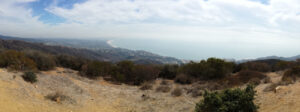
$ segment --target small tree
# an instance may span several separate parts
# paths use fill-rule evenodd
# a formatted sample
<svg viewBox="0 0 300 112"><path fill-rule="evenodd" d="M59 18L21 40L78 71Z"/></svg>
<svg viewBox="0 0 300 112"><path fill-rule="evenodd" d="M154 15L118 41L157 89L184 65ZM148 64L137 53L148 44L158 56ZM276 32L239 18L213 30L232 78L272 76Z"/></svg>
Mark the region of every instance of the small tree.
<svg viewBox="0 0 300 112"><path fill-rule="evenodd" d="M165 78L168 79L174 79L176 76L179 66L177 65L164 65L162 68L160 74L159 72L159 77Z"/></svg>
<svg viewBox="0 0 300 112"><path fill-rule="evenodd" d="M53 56L50 54L48 54L36 51L26 51L25 53L27 57L28 57L33 60L36 64L38 69L41 70L51 70L55 68L56 66L56 62L54 56Z"/></svg>
<svg viewBox="0 0 300 112"><path fill-rule="evenodd" d="M180 67L179 72L186 74L193 77L197 79L206 80L222 79L223 78L227 76L231 73L232 73L235 65L234 63L225 61L225 60L214 58L208 58L210 59L200 61L199 63L195 62L191 62Z"/></svg>
<svg viewBox="0 0 300 112"><path fill-rule="evenodd" d="M56 64L59 66L69 68L75 70L81 70L82 66L88 62L90 61L83 58L77 57L66 55L59 55L57 56L56 57Z"/></svg>
<svg viewBox="0 0 300 112"><path fill-rule="evenodd" d="M204 99L200 101L200 102L196 104L195 112L257 112L258 106L253 103L255 102L253 102L256 91L254 90L254 86L250 85L248 85L247 88L243 89L243 90L238 88L236 89L227 89L219 93L218 92L214 92L210 93L206 91L204 95Z"/></svg>
<svg viewBox="0 0 300 112"><path fill-rule="evenodd" d="M28 82L33 83L37 82L37 77L35 73L31 72L25 72L22 76L23 79Z"/></svg>
<svg viewBox="0 0 300 112"><path fill-rule="evenodd" d="M94 79L100 76L103 76L108 75L111 69L111 65L112 67L111 63L107 62L94 61L89 63L88 63L82 66L81 71L80 71L82 75L90 78Z"/></svg>

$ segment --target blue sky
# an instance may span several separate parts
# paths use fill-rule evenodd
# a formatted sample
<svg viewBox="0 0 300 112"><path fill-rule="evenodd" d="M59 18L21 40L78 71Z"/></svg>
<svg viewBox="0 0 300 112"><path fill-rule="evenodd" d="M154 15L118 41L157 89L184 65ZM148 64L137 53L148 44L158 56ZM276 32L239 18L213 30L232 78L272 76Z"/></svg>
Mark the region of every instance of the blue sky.
<svg viewBox="0 0 300 112"><path fill-rule="evenodd" d="M47 37L64 38L83 38L94 39L101 38L142 39L152 39L167 42L169 41L184 42L185 45L189 44L205 43L206 46L200 46L210 48L213 44L215 49L221 49L223 54L227 52L233 54L244 51L249 51L250 53L242 57L236 56L238 58L249 58L270 55L290 56L300 54L300 31L300 0L0 0L0 34L5 35L24 37L49 38ZM206 52L208 56L215 56L217 53ZM225 57L236 57L232 55L224 55ZM172 48L176 49L176 45L172 45ZM255 53L258 49L260 53Z"/></svg>
<svg viewBox="0 0 300 112"><path fill-rule="evenodd" d="M86 1L84 0L40 0L36 1L28 3L28 8L31 8L33 12L32 15L35 16L39 16L39 20L47 24L57 24L61 23L66 22L66 19L65 19L61 17L51 13L46 10L48 7L55 6L62 7L68 9L74 8L73 7L73 5L77 3L82 3Z"/></svg>

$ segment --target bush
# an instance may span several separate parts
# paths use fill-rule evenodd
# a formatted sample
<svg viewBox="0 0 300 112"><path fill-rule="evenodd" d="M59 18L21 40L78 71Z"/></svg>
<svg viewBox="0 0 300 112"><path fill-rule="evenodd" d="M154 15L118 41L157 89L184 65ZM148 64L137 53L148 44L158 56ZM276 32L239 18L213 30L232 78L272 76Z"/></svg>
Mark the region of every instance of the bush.
<svg viewBox="0 0 300 112"><path fill-rule="evenodd" d="M161 70L160 75L159 73L159 77L169 79L174 79L175 78L178 71L179 66L177 65L164 65L162 69Z"/></svg>
<svg viewBox="0 0 300 112"><path fill-rule="evenodd" d="M248 83L251 84L255 85L259 85L261 83L261 79L257 78L253 78L251 79L250 79Z"/></svg>
<svg viewBox="0 0 300 112"><path fill-rule="evenodd" d="M258 106L254 104L254 97L256 93L253 86L246 86L248 87L242 90L238 88L234 89L228 89L220 92L214 92L210 93L206 91L204 95L204 99L197 103L195 108L195 112L257 112Z"/></svg>
<svg viewBox="0 0 300 112"><path fill-rule="evenodd" d="M180 74L176 76L175 81L176 83L185 84L191 84L192 82L192 78L191 78L187 75L184 74Z"/></svg>
<svg viewBox="0 0 300 112"><path fill-rule="evenodd" d="M133 62L129 61L122 61L118 63L117 64L117 65L113 67L112 71L111 72L113 80L116 81L123 83L135 85L139 85L146 81L150 81L155 79L157 78L159 73L159 69L154 66L148 65L135 65Z"/></svg>
<svg viewBox="0 0 300 112"><path fill-rule="evenodd" d="M122 61L118 63L117 62L116 66L113 67L111 73L113 80L119 82L123 83L132 84L134 78L133 73L135 65L133 62L129 61Z"/></svg>
<svg viewBox="0 0 300 112"><path fill-rule="evenodd" d="M82 66L90 61L83 58L70 56L68 55L57 55L56 58L56 64L59 66L72 69L75 70L79 70L77 71L81 70Z"/></svg>
<svg viewBox="0 0 300 112"><path fill-rule="evenodd" d="M36 63L32 60L25 56L24 53L12 50L8 50L3 52L0 54L0 66L3 67L8 67L10 69L20 71L35 71L36 69Z"/></svg>
<svg viewBox="0 0 300 112"><path fill-rule="evenodd" d="M141 85L140 90L151 90L153 86L152 85L148 83L145 83Z"/></svg>
<svg viewBox="0 0 300 112"><path fill-rule="evenodd" d="M37 82L37 77L35 73L31 72L25 72L22 76L23 79L28 82L33 83Z"/></svg>
<svg viewBox="0 0 300 112"><path fill-rule="evenodd" d="M229 87L234 86L241 85L243 84L250 83L250 81L255 81L257 84L259 80L260 83L260 79L261 80L267 77L266 75L265 77L265 75L261 73L256 71L244 70L245 71L240 71L237 75L233 75L225 79L228 84L228 86L231 86Z"/></svg>
<svg viewBox="0 0 300 112"><path fill-rule="evenodd" d="M277 71L284 70L290 68L294 65L292 62L286 61L281 61L279 62L278 62L274 65L273 70L273 71Z"/></svg>
<svg viewBox="0 0 300 112"><path fill-rule="evenodd" d="M272 83L272 81L270 77L267 77L263 79L263 83L267 84L268 83Z"/></svg>
<svg viewBox="0 0 300 112"><path fill-rule="evenodd" d="M178 88L174 89L171 93L171 95L177 97L182 95L182 89L181 88Z"/></svg>
<svg viewBox="0 0 300 112"><path fill-rule="evenodd" d="M266 63L260 62L247 62L245 63L241 63L243 64L239 65L242 71L243 70L257 71L260 72L268 72L272 71L272 67Z"/></svg>
<svg viewBox="0 0 300 112"><path fill-rule="evenodd" d="M195 88L191 90L191 93L192 97L196 98L196 97L204 95L203 94L203 90L195 89Z"/></svg>
<svg viewBox="0 0 300 112"><path fill-rule="evenodd" d="M227 76L231 73L233 72L235 64L231 62L227 62L221 59L213 58L208 58L210 59L200 61L199 63L191 62L187 64L182 66L179 71L182 73L186 74L195 78L202 80L208 80L221 79Z"/></svg>
<svg viewBox="0 0 300 112"><path fill-rule="evenodd" d="M170 91L172 89L168 86L158 86L160 87L156 88L156 92L161 92L166 93Z"/></svg>
<svg viewBox="0 0 300 112"><path fill-rule="evenodd" d="M144 82L146 81L150 81L154 80L158 77L159 73L159 69L155 68L154 66L146 65L137 65L134 67L133 76L133 84L135 85L139 85Z"/></svg>
<svg viewBox="0 0 300 112"><path fill-rule="evenodd" d="M80 70L81 75L86 76L86 77L94 79L100 76L105 76L109 75L110 71L111 71L112 67L111 63L107 62L93 61L91 62L86 64L82 66L81 71Z"/></svg>
<svg viewBox="0 0 300 112"><path fill-rule="evenodd" d="M169 82L165 80L162 80L160 83L160 85L169 85Z"/></svg>
<svg viewBox="0 0 300 112"><path fill-rule="evenodd" d="M27 56L28 57L33 60L36 64L38 69L41 70L51 70L55 68L56 66L56 61L54 57L55 56L49 55L51 54L46 54L41 52L33 51L28 51L26 52L25 52Z"/></svg>
<svg viewBox="0 0 300 112"><path fill-rule="evenodd" d="M76 103L76 101L70 97L65 95L60 92L57 92L53 94L50 94L44 97L46 98L57 103L68 102L68 103L72 103L72 104Z"/></svg>
<svg viewBox="0 0 300 112"><path fill-rule="evenodd" d="M289 81L289 79L293 79L291 80L296 81L299 76L300 78L300 66L295 66L297 67L294 67L290 69L285 72L282 78L282 81Z"/></svg>

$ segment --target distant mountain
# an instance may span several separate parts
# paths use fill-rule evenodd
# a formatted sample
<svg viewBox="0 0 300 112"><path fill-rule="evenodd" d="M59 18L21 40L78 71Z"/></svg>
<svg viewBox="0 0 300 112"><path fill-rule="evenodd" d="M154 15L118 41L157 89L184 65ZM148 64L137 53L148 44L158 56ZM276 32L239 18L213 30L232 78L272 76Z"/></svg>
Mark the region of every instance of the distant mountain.
<svg viewBox="0 0 300 112"><path fill-rule="evenodd" d="M300 55L296 55L298 56L286 57L272 56L262 57L254 59L249 59L239 60L235 62L238 63L242 63L252 61L260 61L258 62L263 61L270 61L274 60L273 61L275 60L279 61L277 60L288 61L297 61L295 60L300 59Z"/></svg>
<svg viewBox="0 0 300 112"><path fill-rule="evenodd" d="M287 61L294 61L298 59L300 59L300 55L296 55L298 56L286 57L271 56L258 58L255 60L262 60L271 59L275 59Z"/></svg>
<svg viewBox="0 0 300 112"><path fill-rule="evenodd" d="M107 44L106 40L91 40L69 39L46 39L28 38L24 38L5 36L0 36L0 48L8 49L23 50L35 50L52 53L53 54L64 54L83 57L85 58L97 60L106 61L116 62L124 60L130 60L140 64L181 64L184 62L175 58L162 56L148 52L144 51L137 51L120 48L114 48Z"/></svg>
<svg viewBox="0 0 300 112"><path fill-rule="evenodd" d="M108 44L106 39L99 40L101 39L96 40L92 40L76 39L70 39L52 38L22 38L18 37L4 36L0 35L0 39L9 40L19 40L29 42L39 43L43 43L47 45L55 45L71 47L78 48L84 48L93 50L102 49L109 49L113 48Z"/></svg>

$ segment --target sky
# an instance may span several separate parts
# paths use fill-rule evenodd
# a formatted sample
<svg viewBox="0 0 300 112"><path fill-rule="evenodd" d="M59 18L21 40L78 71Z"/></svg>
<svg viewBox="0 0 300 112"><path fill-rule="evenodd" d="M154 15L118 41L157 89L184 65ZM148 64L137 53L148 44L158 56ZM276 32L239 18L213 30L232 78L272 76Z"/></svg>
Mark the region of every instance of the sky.
<svg viewBox="0 0 300 112"><path fill-rule="evenodd" d="M177 49L175 44L183 44L186 48L193 47L192 53L198 48L204 52L192 57L184 56L185 53L169 54L171 53L161 53L168 55L175 55L181 58L205 58L214 56L218 56L226 58L249 58L272 55L289 56L300 54L300 0L0 0L0 34L5 35L23 37L48 38L77 38L86 39L109 38L118 38L131 40L134 39L143 39L147 40L151 39L163 41L167 45L169 40L173 49ZM197 46L193 44L204 44L201 46ZM158 52L165 52L163 51L151 50ZM213 52L210 50L218 50ZM200 55L206 55L201 57ZM181 56L177 55L184 54Z"/></svg>

